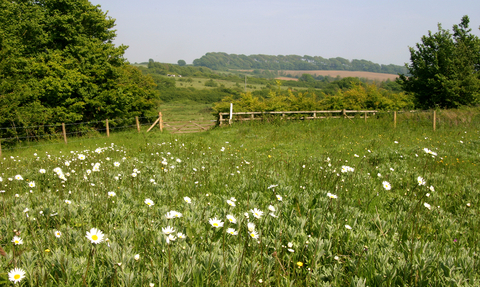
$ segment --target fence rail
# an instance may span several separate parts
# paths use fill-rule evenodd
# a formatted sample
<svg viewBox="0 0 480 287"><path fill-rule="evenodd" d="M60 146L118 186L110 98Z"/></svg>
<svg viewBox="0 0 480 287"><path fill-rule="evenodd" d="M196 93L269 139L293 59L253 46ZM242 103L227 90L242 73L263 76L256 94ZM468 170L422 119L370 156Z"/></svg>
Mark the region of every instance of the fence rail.
<svg viewBox="0 0 480 287"><path fill-rule="evenodd" d="M281 118L286 119L296 119L309 120L327 118L355 118L350 114L362 114L365 119L369 118L368 114L373 115L379 112L375 110L348 110L344 109L342 110L337 110L309 111L279 111L257 112L234 112L230 113L226 112L222 113L219 113L219 125L223 125L227 121L230 125L234 121L240 121L261 120L265 119L265 115L272 115L276 116L281 115ZM303 116L292 116L288 117L287 115L305 115ZM230 118L224 118L224 116L230 116Z"/></svg>

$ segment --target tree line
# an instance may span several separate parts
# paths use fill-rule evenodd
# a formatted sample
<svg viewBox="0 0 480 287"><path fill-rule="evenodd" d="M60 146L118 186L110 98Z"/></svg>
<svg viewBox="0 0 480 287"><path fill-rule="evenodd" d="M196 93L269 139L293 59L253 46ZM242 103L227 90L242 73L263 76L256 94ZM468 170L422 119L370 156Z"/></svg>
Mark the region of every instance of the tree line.
<svg viewBox="0 0 480 287"><path fill-rule="evenodd" d="M319 56L277 55L278 56L260 54L247 56L245 55L229 54L221 52L209 52L200 58L193 61L193 66L201 66L210 68L214 70L237 69L252 69L275 70L334 70L357 71L362 71L393 74L406 74L407 70L404 66L400 66L391 64L388 65L378 64L365 60L359 60L355 59L351 61L340 57L327 59Z"/></svg>

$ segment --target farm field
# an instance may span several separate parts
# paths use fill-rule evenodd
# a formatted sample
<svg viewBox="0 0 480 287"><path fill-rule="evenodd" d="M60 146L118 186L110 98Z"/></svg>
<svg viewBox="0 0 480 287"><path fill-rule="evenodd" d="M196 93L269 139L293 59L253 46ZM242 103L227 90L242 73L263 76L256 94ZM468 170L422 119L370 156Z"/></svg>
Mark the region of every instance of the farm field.
<svg viewBox="0 0 480 287"><path fill-rule="evenodd" d="M342 286L479 286L479 196L480 180L478 176L480 137L478 120L457 125L443 124L433 133L430 121L414 120L400 121L394 130L389 118L366 122L360 119L262 123L258 122L213 129L203 133L180 135L129 132L113 133L110 138L85 139L71 144L26 148L4 152L1 161L0 286L19 281L16 286Z"/></svg>
<svg viewBox="0 0 480 287"><path fill-rule="evenodd" d="M367 80L384 81L389 80L394 81L399 75L390 74L369 72L357 71L347 71L325 70L283 70L278 73L285 75L300 76L303 74L310 74L314 76L330 76L334 78L338 76L341 78L350 77L355 77L369 79ZM285 80L289 77L281 77Z"/></svg>

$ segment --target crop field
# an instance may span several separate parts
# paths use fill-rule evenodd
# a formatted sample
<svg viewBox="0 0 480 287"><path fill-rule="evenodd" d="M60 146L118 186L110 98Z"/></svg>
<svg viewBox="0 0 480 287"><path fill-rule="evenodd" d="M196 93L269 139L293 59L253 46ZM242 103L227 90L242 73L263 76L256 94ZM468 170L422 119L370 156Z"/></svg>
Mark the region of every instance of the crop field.
<svg viewBox="0 0 480 287"><path fill-rule="evenodd" d="M340 75L340 78L351 77L366 78L364 79L379 81L384 81L389 80L394 81L399 75L391 74L380 73L357 71L349 71L327 70L283 70L278 73L285 75L300 76L303 74L310 74L314 76L330 76L334 78Z"/></svg>
<svg viewBox="0 0 480 287"><path fill-rule="evenodd" d="M479 245L480 134L478 121L454 125L440 125L434 133L429 121L402 121L393 129L390 120L330 120L294 122L247 123L213 129L203 133L180 135L156 132L146 133L126 132L114 133L108 138L87 139L69 144L34 147L5 151L0 162L0 285L31 286L480 286Z"/></svg>

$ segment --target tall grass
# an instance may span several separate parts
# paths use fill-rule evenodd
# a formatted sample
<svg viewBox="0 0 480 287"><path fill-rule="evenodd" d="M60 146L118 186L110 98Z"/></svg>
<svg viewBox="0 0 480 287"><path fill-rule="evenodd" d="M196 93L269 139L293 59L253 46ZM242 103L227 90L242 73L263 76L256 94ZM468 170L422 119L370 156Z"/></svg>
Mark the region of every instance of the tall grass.
<svg viewBox="0 0 480 287"><path fill-rule="evenodd" d="M479 194L478 164L479 138L478 126L443 126L434 133L428 124L399 125L393 130L391 121L335 120L322 121L253 123L215 129L201 134L185 135L122 133L107 139L87 140L49 150L24 149L9 154L1 161L0 204L0 243L6 255L0 257L0 284L9 284L7 273L17 266L27 272L18 286L147 286L151 283L159 286L478 286ZM95 245L85 236L93 228L98 228L109 239ZM11 242L15 235L21 237L23 244L15 245ZM224 225L217 228L208 222L216 218ZM173 210L182 215L169 219L166 215ZM163 232L169 225L175 232L169 237ZM227 221L227 215L235 216L237 223ZM255 218L256 208L264 214ZM247 222L256 224L250 231ZM150 198L155 205L144 204ZM19 174L24 180L14 179ZM58 239L55 231L62 232Z"/></svg>

